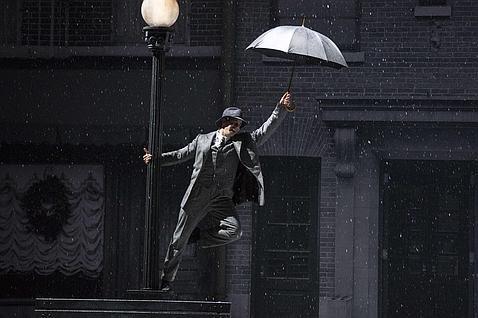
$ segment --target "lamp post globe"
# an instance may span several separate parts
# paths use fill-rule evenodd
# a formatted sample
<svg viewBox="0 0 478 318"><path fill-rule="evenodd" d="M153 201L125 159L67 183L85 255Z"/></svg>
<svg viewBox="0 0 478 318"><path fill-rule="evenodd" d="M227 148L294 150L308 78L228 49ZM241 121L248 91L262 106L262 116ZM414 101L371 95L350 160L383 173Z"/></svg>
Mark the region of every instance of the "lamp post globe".
<svg viewBox="0 0 478 318"><path fill-rule="evenodd" d="M176 21L179 15L179 6L176 0L144 0L141 7L141 13L144 20L149 26L154 27L171 27Z"/></svg>

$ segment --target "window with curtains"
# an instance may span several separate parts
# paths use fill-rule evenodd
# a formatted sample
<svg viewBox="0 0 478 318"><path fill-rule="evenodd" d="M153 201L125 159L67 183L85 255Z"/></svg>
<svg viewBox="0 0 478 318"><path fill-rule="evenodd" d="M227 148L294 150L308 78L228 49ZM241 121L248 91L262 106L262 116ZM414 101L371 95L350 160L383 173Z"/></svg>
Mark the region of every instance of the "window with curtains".
<svg viewBox="0 0 478 318"><path fill-rule="evenodd" d="M24 0L20 9L21 25L21 45L54 46L97 46L108 45L112 40L112 0Z"/></svg>
<svg viewBox="0 0 478 318"><path fill-rule="evenodd" d="M354 50L359 50L359 15L360 13L358 0L316 0L312 1L304 0L272 0L272 13L271 17L273 25L301 25L303 21L305 26L323 34L332 39L341 49Z"/></svg>

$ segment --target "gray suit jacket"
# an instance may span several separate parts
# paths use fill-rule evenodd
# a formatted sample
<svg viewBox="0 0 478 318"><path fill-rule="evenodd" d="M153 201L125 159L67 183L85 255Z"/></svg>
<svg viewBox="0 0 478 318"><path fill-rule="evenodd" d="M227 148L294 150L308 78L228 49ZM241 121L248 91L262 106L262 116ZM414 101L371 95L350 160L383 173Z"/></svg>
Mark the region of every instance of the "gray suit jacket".
<svg viewBox="0 0 478 318"><path fill-rule="evenodd" d="M251 132L241 132L232 137L231 140L235 148L242 166L246 168L237 170L247 172L253 176L256 184L246 184L250 182L244 179L236 181L235 191L244 190L251 187L258 190L253 195L253 199L261 205L264 205L264 188L263 177L257 151L257 147L266 142L274 132L286 116L287 112L281 105L277 104L269 118L257 129ZM162 154L161 165L165 166L177 164L195 158L190 183L188 187L181 203L182 208L187 209L188 202L196 184L196 180L206 159L205 156L209 153L216 131L205 134L200 134L191 142L186 146L178 150L164 153ZM251 199L250 196L238 200L238 204L245 199Z"/></svg>

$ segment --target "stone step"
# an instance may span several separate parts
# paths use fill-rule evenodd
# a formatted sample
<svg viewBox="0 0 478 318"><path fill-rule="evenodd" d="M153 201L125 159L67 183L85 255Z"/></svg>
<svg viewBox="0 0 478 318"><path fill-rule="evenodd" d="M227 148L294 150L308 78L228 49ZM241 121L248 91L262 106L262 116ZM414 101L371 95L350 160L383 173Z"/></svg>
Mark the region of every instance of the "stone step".
<svg viewBox="0 0 478 318"><path fill-rule="evenodd" d="M219 318L230 317L230 309L231 305L229 302L193 300L172 300L134 299L77 299L55 298L39 298L35 300L35 318L126 318L163 317L172 318L179 317L183 318L210 317Z"/></svg>

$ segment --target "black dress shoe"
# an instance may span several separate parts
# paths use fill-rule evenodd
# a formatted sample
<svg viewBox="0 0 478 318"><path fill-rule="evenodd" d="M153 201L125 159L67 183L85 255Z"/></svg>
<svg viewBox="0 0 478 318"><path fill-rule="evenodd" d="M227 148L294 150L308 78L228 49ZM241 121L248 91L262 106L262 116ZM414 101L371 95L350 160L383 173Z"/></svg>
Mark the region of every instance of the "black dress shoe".
<svg viewBox="0 0 478 318"><path fill-rule="evenodd" d="M200 229L197 227L196 227L191 234L188 240L187 244L192 244L198 242L200 238Z"/></svg>
<svg viewBox="0 0 478 318"><path fill-rule="evenodd" d="M162 281L161 279L161 282L160 291L164 292L168 292L172 291L171 282L168 281L163 279Z"/></svg>

